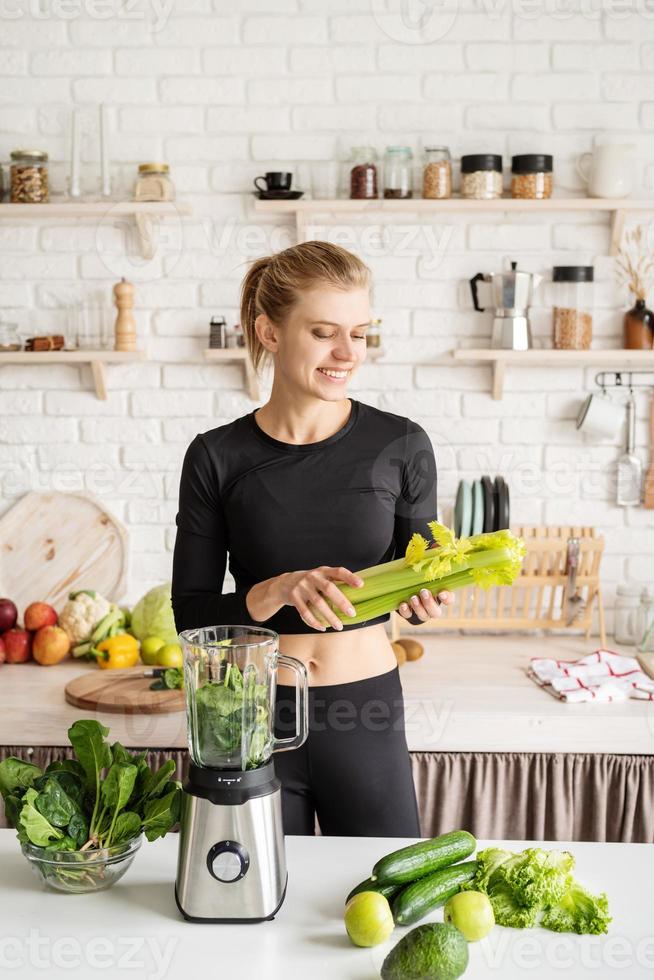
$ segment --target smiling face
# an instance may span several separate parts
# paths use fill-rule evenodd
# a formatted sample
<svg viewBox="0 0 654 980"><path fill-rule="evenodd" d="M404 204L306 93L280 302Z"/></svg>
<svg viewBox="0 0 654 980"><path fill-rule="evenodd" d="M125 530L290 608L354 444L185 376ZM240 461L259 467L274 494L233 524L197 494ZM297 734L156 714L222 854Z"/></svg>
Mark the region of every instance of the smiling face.
<svg viewBox="0 0 654 980"><path fill-rule="evenodd" d="M348 381L366 357L366 332L371 316L369 291L365 289L340 290L330 286L323 286L300 292L296 302L284 323L279 328L262 315L257 318L257 331L262 341L274 357L275 377L291 389L323 399L337 401L345 396Z"/></svg>

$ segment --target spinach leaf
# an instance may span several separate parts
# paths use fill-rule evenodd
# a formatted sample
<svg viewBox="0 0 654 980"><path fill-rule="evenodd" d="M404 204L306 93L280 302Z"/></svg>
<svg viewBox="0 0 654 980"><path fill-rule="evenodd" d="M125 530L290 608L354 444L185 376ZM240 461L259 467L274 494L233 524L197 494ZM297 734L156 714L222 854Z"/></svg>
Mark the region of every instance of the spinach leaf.
<svg viewBox="0 0 654 980"><path fill-rule="evenodd" d="M141 818L135 811L126 810L119 814L114 825L112 844L116 844L123 843L139 835L141 830Z"/></svg>
<svg viewBox="0 0 654 980"><path fill-rule="evenodd" d="M172 829L179 819L181 804L181 792L177 786L163 797L152 799L145 804L142 828L149 842L163 836Z"/></svg>
<svg viewBox="0 0 654 980"><path fill-rule="evenodd" d="M85 771L81 764L75 759L54 760L49 764L45 771L46 775L54 773L66 772L72 774L77 777L80 782L85 783Z"/></svg>
<svg viewBox="0 0 654 980"><path fill-rule="evenodd" d="M74 839L78 848L87 842L89 835L89 827L87 819L82 813L78 811L72 816L68 825L67 832L70 838Z"/></svg>
<svg viewBox="0 0 654 980"><path fill-rule="evenodd" d="M113 763L110 768L106 777L101 786L101 796L105 810L109 810L111 817L111 821L108 832L104 840L104 846L110 846L113 841L113 833L117 817L120 811L124 809L133 791L138 771L137 766L127 763Z"/></svg>
<svg viewBox="0 0 654 980"><path fill-rule="evenodd" d="M83 782L78 775L70 771L61 769L47 771L33 782L34 788L40 792L44 791L49 784L54 782L58 784L61 789L74 803L77 808L81 809L83 805L85 797L85 790Z"/></svg>
<svg viewBox="0 0 654 980"><path fill-rule="evenodd" d="M111 745L111 753L114 762L128 763L133 764L138 766L142 761L145 761L147 753L146 752L136 753L130 753L120 742L116 741Z"/></svg>
<svg viewBox="0 0 654 980"><path fill-rule="evenodd" d="M34 764L10 756L0 763L0 793L4 799L9 795L22 796L25 790L31 787L35 779L42 774L42 770Z"/></svg>
<svg viewBox="0 0 654 980"><path fill-rule="evenodd" d="M175 771L176 767L174 760L167 760L156 772L149 769L143 782L142 791L142 800L151 799L162 795L162 791L169 780L170 775Z"/></svg>
<svg viewBox="0 0 654 980"><path fill-rule="evenodd" d="M78 847L76 840L69 836L64 836L62 839L46 846L45 850L49 852L70 851L76 851Z"/></svg>
<svg viewBox="0 0 654 980"><path fill-rule="evenodd" d="M68 731L68 736L77 756L78 760L84 771L86 783L93 800L93 806L89 834L94 835L100 799L100 781L102 771L111 765L112 761L111 751L104 739L109 733L108 729L95 720L77 720Z"/></svg>
<svg viewBox="0 0 654 980"><path fill-rule="evenodd" d="M19 825L19 817L21 809L23 805L23 800L22 796L14 795L9 795L4 798L5 813L8 824L16 829Z"/></svg>
<svg viewBox="0 0 654 980"><path fill-rule="evenodd" d="M38 811L53 825L60 828L66 828L72 817L79 809L77 805L68 795L57 780L51 776L46 778L45 784L36 797L35 804Z"/></svg>
<svg viewBox="0 0 654 980"><path fill-rule="evenodd" d="M26 791L23 806L20 813L20 824L30 842L35 845L45 847L53 841L61 840L65 836L61 830L52 826L46 818L36 809L35 802L38 795L35 789L31 788Z"/></svg>

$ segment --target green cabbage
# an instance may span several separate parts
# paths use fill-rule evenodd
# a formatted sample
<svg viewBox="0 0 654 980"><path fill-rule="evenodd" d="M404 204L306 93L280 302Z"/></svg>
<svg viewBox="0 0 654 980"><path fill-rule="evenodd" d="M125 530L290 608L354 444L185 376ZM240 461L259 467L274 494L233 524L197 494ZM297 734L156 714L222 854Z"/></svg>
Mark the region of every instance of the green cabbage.
<svg viewBox="0 0 654 980"><path fill-rule="evenodd" d="M171 583L165 583L148 591L132 609L130 631L138 640L142 641L151 636L156 636L168 643L178 643L178 636L174 619L171 601Z"/></svg>

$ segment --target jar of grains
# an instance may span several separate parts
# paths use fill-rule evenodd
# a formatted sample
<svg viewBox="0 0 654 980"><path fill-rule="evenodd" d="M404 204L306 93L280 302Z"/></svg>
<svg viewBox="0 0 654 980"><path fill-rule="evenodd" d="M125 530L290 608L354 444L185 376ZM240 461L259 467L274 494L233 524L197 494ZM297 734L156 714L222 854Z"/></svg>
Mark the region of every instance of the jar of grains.
<svg viewBox="0 0 654 980"><path fill-rule="evenodd" d="M49 202L48 154L38 150L16 150L11 152L10 183L10 197L11 203L45 203Z"/></svg>
<svg viewBox="0 0 654 980"><path fill-rule="evenodd" d="M412 197L412 152L410 148L405 146L390 146L386 148L384 160L384 199L408 199Z"/></svg>
<svg viewBox="0 0 654 980"><path fill-rule="evenodd" d="M171 178L169 164L153 162L138 165L138 176L134 186L134 200L145 202L166 202L175 200L175 189Z"/></svg>
<svg viewBox="0 0 654 980"><path fill-rule="evenodd" d="M502 173L502 157L498 154L474 154L461 156L461 193L463 197L474 199L492 199L501 197L503 188Z"/></svg>
<svg viewBox="0 0 654 980"><path fill-rule="evenodd" d="M352 166L350 173L350 199L376 199L378 195L378 179L377 154L372 146L358 146L351 149Z"/></svg>
<svg viewBox="0 0 654 980"><path fill-rule="evenodd" d="M551 197L553 185L553 156L544 154L523 154L512 156L512 165L511 197L521 199L543 199Z"/></svg>
<svg viewBox="0 0 654 980"><path fill-rule="evenodd" d="M423 178L423 198L432 199L443 199L451 197L452 189L452 171L450 151L447 147L426 147L424 151Z"/></svg>
<svg viewBox="0 0 654 980"><path fill-rule="evenodd" d="M589 349L592 341L592 319L594 270L592 266L555 266L553 270L553 344L555 349Z"/></svg>

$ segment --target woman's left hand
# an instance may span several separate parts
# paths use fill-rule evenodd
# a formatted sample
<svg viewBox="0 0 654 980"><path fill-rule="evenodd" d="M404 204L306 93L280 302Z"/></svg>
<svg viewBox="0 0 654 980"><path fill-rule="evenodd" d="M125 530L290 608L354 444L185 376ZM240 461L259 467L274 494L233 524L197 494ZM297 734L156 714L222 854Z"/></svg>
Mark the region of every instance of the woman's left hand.
<svg viewBox="0 0 654 980"><path fill-rule="evenodd" d="M448 591L441 591L435 596L426 589L422 589L416 595L412 596L409 603L404 602L399 606L398 611L405 619L410 619L415 613L422 622L442 615L441 605L449 605L454 602L455 597L453 593Z"/></svg>

